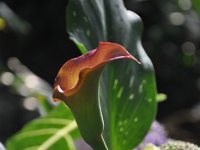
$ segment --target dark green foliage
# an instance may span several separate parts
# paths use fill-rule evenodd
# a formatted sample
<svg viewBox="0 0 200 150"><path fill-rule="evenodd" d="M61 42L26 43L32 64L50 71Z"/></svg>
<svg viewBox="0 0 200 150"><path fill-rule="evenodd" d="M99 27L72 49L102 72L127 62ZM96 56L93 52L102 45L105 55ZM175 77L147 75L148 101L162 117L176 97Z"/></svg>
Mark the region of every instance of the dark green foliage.
<svg viewBox="0 0 200 150"><path fill-rule="evenodd" d="M100 85L100 93L101 107L105 124L104 137L110 150L114 150L131 149L139 144L148 130L155 116L156 110L156 90L153 67L141 44L140 38L142 30L142 23L140 17L134 13L126 10L121 0L87 0L89 1L81 0L70 0L67 13L68 25L68 31L72 39L81 43L89 50L96 48L99 41L106 41L115 42L121 44L142 63L140 65L132 62L120 60L112 63L105 69Z"/></svg>

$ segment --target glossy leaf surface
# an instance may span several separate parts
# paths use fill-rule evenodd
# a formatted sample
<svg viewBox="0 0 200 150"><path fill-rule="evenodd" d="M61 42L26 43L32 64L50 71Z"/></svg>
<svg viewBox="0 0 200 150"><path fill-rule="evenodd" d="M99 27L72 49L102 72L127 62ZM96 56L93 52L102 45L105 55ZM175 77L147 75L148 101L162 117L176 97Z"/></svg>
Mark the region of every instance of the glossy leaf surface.
<svg viewBox="0 0 200 150"><path fill-rule="evenodd" d="M68 26L68 31L70 34L72 39L79 43L82 43L88 51L97 47L99 41L109 41L118 43L122 45L141 62L141 65L136 64L122 60L117 60L109 65L104 72L100 85L101 87L99 92L100 96L101 107L105 124L104 136L109 149L114 150L130 150L139 144L148 130L155 116L156 110L156 89L153 65L142 47L140 38L142 30L142 23L140 17L134 13L125 9L122 0L70 0L67 12Z"/></svg>
<svg viewBox="0 0 200 150"><path fill-rule="evenodd" d="M8 140L6 144L7 150L48 150L62 149L69 150L75 150L75 147L73 142L73 138L78 138L79 134L76 123L71 112L69 110L64 104L61 104L58 106L48 114L48 116L37 119L33 121L28 124L18 133L14 136Z"/></svg>

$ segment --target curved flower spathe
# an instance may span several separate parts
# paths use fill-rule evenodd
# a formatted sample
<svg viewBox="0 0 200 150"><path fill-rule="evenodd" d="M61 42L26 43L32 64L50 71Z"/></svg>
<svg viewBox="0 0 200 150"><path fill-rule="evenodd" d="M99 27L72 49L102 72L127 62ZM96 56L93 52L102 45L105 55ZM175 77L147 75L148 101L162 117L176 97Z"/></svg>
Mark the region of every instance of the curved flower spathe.
<svg viewBox="0 0 200 150"><path fill-rule="evenodd" d="M81 86L84 81L84 78L91 72L113 60L124 58L131 59L139 63L139 61L125 50L121 45L113 43L107 42L100 42L98 48L87 53L79 57L70 60L65 63L61 68L57 75L54 87L54 91L58 91L66 96L68 96L74 94L79 90ZM56 101L57 97L54 97L55 102Z"/></svg>
<svg viewBox="0 0 200 150"><path fill-rule="evenodd" d="M81 134L83 138L93 149L98 150L105 150L107 149L104 141L102 137L103 125L103 120L99 104L98 89L99 80L102 72L106 64L113 60L124 58L130 59L135 61L139 63L136 58L135 58L124 49L121 45L113 43L105 42L100 42L98 48L87 53L79 57L70 60L63 65L58 73L55 83L53 95L54 101L60 100L64 101L73 113L75 118Z"/></svg>

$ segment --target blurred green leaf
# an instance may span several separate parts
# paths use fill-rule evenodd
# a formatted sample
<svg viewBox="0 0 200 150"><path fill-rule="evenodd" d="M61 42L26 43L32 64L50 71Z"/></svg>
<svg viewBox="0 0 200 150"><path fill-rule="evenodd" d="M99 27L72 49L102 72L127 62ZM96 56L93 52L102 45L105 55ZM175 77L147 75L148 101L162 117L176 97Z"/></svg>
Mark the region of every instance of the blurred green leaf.
<svg viewBox="0 0 200 150"><path fill-rule="evenodd" d="M166 100L167 99L167 95L163 93L158 93L156 97L157 102L161 102Z"/></svg>
<svg viewBox="0 0 200 150"><path fill-rule="evenodd" d="M29 33L31 29L31 25L15 14L9 6L4 2L0 2L0 30L2 29L2 30L7 27L8 27L12 30L22 35L25 35ZM3 25L4 27L2 28L2 22L1 18L3 18L5 22L5 25Z"/></svg>
<svg viewBox="0 0 200 150"><path fill-rule="evenodd" d="M87 50L84 45L75 39L72 38L72 39L75 43L79 49L82 54L88 53L87 52Z"/></svg>
<svg viewBox="0 0 200 150"><path fill-rule="evenodd" d="M4 79L0 83L6 86L8 86L11 91L22 96L26 99L27 98L33 97L37 99L39 103L39 111L41 116L46 115L52 108L56 104L52 102L51 91L52 93L52 86L46 81L35 74L30 70L23 64L21 63L19 59L15 57L11 57L8 61L8 68L1 64L0 67L0 77Z"/></svg>
<svg viewBox="0 0 200 150"><path fill-rule="evenodd" d="M195 10L200 14L200 0L192 0L192 3Z"/></svg>
<svg viewBox="0 0 200 150"><path fill-rule="evenodd" d="M19 132L14 136L9 139L6 144L7 148L7 150L36 150L34 149L41 150L51 150L60 149L71 150L75 150L75 147L73 141L74 138L79 138L79 132L77 128L77 126L71 113L67 107L63 104L60 104L52 110L46 117L42 117L33 121L28 124Z"/></svg>
<svg viewBox="0 0 200 150"><path fill-rule="evenodd" d="M70 0L67 11L68 27L68 31L72 38L81 43L89 50L95 49L100 41L109 41L118 43L122 45L142 63L141 65L135 64L131 62L120 60L113 62L105 69L100 85L100 93L101 107L105 124L104 137L110 150L128 150L137 146L142 140L149 129L156 113L156 93L157 95L153 66L150 60L146 54L141 44L142 22L139 16L132 12L125 9L122 0Z"/></svg>

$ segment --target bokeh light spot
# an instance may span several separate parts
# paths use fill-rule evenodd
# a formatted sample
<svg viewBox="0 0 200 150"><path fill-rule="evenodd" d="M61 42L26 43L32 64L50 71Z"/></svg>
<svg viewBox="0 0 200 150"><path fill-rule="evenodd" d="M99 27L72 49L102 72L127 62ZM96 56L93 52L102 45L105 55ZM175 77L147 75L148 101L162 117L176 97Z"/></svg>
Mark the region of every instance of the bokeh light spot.
<svg viewBox="0 0 200 150"><path fill-rule="evenodd" d="M182 50L185 55L194 55L196 50L196 48L194 44L195 43L189 42L184 42L182 45Z"/></svg>
<svg viewBox="0 0 200 150"><path fill-rule="evenodd" d="M25 98L23 104L24 107L28 110L32 111L37 109L38 107L38 100L34 97L27 97L29 98Z"/></svg>
<svg viewBox="0 0 200 150"><path fill-rule="evenodd" d="M34 75L27 75L25 78L25 82L26 86L30 88L34 88L38 86L39 84L39 79Z"/></svg>
<svg viewBox="0 0 200 150"><path fill-rule="evenodd" d="M176 25L182 25L184 23L185 19L184 15L182 13L178 12L172 12L169 16L169 17L171 24Z"/></svg>
<svg viewBox="0 0 200 150"><path fill-rule="evenodd" d="M13 84L14 80L15 80L15 76L10 72L4 72L4 74L3 72L0 78L0 79L2 83L3 84L8 86L12 84Z"/></svg>
<svg viewBox="0 0 200 150"><path fill-rule="evenodd" d="M180 7L184 10L190 10L192 6L191 0L179 0L178 3Z"/></svg>

